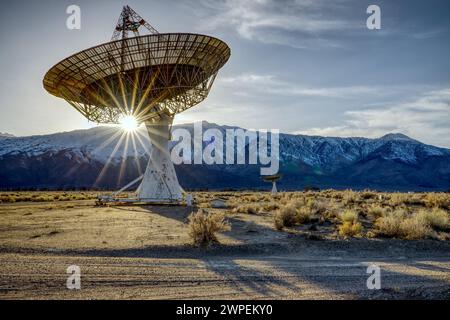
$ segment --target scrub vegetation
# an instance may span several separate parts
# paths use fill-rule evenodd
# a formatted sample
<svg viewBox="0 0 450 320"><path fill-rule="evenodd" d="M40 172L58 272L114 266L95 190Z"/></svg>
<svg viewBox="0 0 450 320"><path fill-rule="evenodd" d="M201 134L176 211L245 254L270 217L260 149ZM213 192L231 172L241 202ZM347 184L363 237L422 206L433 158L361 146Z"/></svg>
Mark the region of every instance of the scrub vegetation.
<svg viewBox="0 0 450 320"><path fill-rule="evenodd" d="M226 198L232 213L259 215L268 215L273 217L273 226L274 230L296 233L307 230L311 234L319 234L324 238L393 238L409 240L431 239L446 240L450 239L450 193L396 193L378 192L369 190L361 191L346 190L342 191L330 190L323 191L283 192L273 196L269 193L255 192L229 192L213 193L201 192L196 194L197 202L203 207L208 207L209 202L216 197Z"/></svg>

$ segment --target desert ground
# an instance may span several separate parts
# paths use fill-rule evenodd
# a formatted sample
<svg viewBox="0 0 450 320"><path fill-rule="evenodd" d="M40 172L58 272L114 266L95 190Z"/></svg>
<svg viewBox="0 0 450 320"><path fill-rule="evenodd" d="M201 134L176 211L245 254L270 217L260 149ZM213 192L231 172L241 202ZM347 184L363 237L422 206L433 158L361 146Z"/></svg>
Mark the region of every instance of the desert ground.
<svg viewBox="0 0 450 320"><path fill-rule="evenodd" d="M284 192L274 196L264 192L195 192L195 207L167 206L95 206L96 192L0 192L0 299L450 299L450 195L446 193L383 193L368 191L359 192L326 190L302 192ZM213 217L222 225L208 242L198 241L199 225L190 215L200 212L207 220ZM72 265L80 266L81 273L81 290L70 290L66 288L67 268ZM374 264L380 268L381 288L373 290L367 288L367 267ZM213 200L219 197L224 205L217 205Z"/></svg>

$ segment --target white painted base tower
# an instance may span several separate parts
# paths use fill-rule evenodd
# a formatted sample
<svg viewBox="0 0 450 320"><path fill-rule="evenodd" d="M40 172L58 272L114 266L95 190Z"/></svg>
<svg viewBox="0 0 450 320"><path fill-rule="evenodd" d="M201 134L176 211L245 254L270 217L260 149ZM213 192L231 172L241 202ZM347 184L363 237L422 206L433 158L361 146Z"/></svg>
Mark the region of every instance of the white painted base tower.
<svg viewBox="0 0 450 320"><path fill-rule="evenodd" d="M145 123L152 145L151 152L149 161L141 183L137 190L137 196L139 201L144 201L178 202L182 200L182 189L178 181L174 166L171 160L169 148L170 127L174 118L164 115L158 123Z"/></svg>
<svg viewBox="0 0 450 320"><path fill-rule="evenodd" d="M272 189L271 191L272 195L278 194L277 193L276 181L272 181Z"/></svg>

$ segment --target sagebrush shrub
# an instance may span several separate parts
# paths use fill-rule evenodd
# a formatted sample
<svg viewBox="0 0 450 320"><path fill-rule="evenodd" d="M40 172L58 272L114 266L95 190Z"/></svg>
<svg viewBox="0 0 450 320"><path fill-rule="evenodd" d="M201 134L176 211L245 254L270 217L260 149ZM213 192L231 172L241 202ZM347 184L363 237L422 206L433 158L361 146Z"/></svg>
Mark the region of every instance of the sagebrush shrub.
<svg viewBox="0 0 450 320"><path fill-rule="evenodd" d="M429 224L424 217L419 214L413 214L413 215L403 220L400 224L400 236L405 239L412 240L417 240L422 239L429 235L431 231L430 225Z"/></svg>
<svg viewBox="0 0 450 320"><path fill-rule="evenodd" d="M348 222L353 223L357 221L358 219L358 214L356 211L352 210L345 210L340 216L341 221L344 222Z"/></svg>
<svg viewBox="0 0 450 320"><path fill-rule="evenodd" d="M383 207L375 205L372 205L368 210L368 215L374 218L375 219L377 219L384 215L386 211Z"/></svg>
<svg viewBox="0 0 450 320"><path fill-rule="evenodd" d="M296 223L302 224L310 221L313 215L312 209L309 207L308 207L304 206L306 207L301 207L296 209Z"/></svg>
<svg viewBox="0 0 450 320"><path fill-rule="evenodd" d="M429 235L431 231L430 224L424 212L420 211L411 215L402 210L395 210L394 212L388 213L376 220L375 225L384 236L401 238L411 240L422 239Z"/></svg>
<svg viewBox="0 0 450 320"><path fill-rule="evenodd" d="M243 205L240 205L236 207L235 207L233 211L239 213L253 214L257 214L258 213L260 209L259 205L255 204L247 204Z"/></svg>
<svg viewBox="0 0 450 320"><path fill-rule="evenodd" d="M381 217L376 220L375 225L380 232L384 235L388 237L398 237L400 234L400 224L405 217L406 213L402 210L394 210L396 211L387 213Z"/></svg>
<svg viewBox="0 0 450 320"><path fill-rule="evenodd" d="M430 208L437 207L443 208L450 207L450 194L440 193L427 193L423 201L426 206Z"/></svg>
<svg viewBox="0 0 450 320"><path fill-rule="evenodd" d="M265 211L273 211L279 209L280 205L274 202L268 202L270 203L266 203L262 205L262 209Z"/></svg>
<svg viewBox="0 0 450 320"><path fill-rule="evenodd" d="M394 193L390 195L389 203L391 206L395 208L395 207L400 206L406 203L408 198L408 196L404 194L400 193Z"/></svg>
<svg viewBox="0 0 450 320"><path fill-rule="evenodd" d="M450 225L450 221L448 213L444 210L436 208L435 208L431 210L421 210L416 214L426 221L430 226L431 227L439 230L443 230L448 229Z"/></svg>
<svg viewBox="0 0 450 320"><path fill-rule="evenodd" d="M201 209L196 212L191 214L189 217L189 221L188 225L189 231L188 233L191 238L194 245L199 246L207 246L214 242L218 242L216 235L217 232L230 230L230 226L225 220L223 214L216 213L216 214L209 213L206 211Z"/></svg>
<svg viewBox="0 0 450 320"><path fill-rule="evenodd" d="M360 235L362 231L362 226L360 222L344 221L339 227L339 235L343 236L344 237L354 237Z"/></svg>
<svg viewBox="0 0 450 320"><path fill-rule="evenodd" d="M281 230L285 227L291 227L295 225L296 221L296 209L293 205L289 204L284 206L277 210L274 217L274 221L275 227L277 230Z"/></svg>
<svg viewBox="0 0 450 320"><path fill-rule="evenodd" d="M344 205L348 205L353 204L358 201L359 196L358 193L355 192L351 190L345 190L343 193L343 201Z"/></svg>

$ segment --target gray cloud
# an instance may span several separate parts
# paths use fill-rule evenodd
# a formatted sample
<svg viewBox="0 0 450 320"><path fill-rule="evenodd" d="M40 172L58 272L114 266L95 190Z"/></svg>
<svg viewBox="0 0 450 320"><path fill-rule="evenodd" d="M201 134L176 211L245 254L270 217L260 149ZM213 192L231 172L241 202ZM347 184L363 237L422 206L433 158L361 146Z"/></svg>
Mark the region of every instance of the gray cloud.
<svg viewBox="0 0 450 320"><path fill-rule="evenodd" d="M350 99L365 99L367 104L367 99L383 99L405 95L410 95L418 91L424 91L431 87L424 85L388 85L390 86L376 85L326 86L321 87L301 85L294 82L281 79L275 75L265 74L247 73L231 77L223 77L217 80L218 84L233 95L260 97L262 95L301 97L331 98Z"/></svg>
<svg viewBox="0 0 450 320"><path fill-rule="evenodd" d="M207 14L200 25L201 29L215 30L220 29L232 29L242 38L257 41L268 44L286 45L296 48L333 47L340 47L342 43L326 36L330 34L341 34L347 31L361 29L362 23L357 19L350 19L341 16L345 7L341 1L334 2L319 0L286 0L282 1L270 0L225 0L221 1L211 0L202 0L200 8L196 7L196 10L206 10Z"/></svg>
<svg viewBox="0 0 450 320"><path fill-rule="evenodd" d="M355 136L378 137L389 132L401 132L431 144L433 143L445 147L450 147L450 128L448 124L450 117L450 87L425 93L420 97L414 100L399 103L379 108L360 110L351 110L345 112L345 118L343 125L327 127L317 127L295 132L301 134L336 136Z"/></svg>
<svg viewBox="0 0 450 320"><path fill-rule="evenodd" d="M278 79L278 78L272 75L248 74L242 74L235 77L227 77L219 79L218 81L221 85L233 88L233 92L237 93L244 92L248 95L252 94L257 95L261 95L262 93L275 95L286 96L324 97L333 97L348 98L352 96L357 96L378 93L382 91L375 87L361 86L337 87L310 87L298 85L294 83Z"/></svg>

